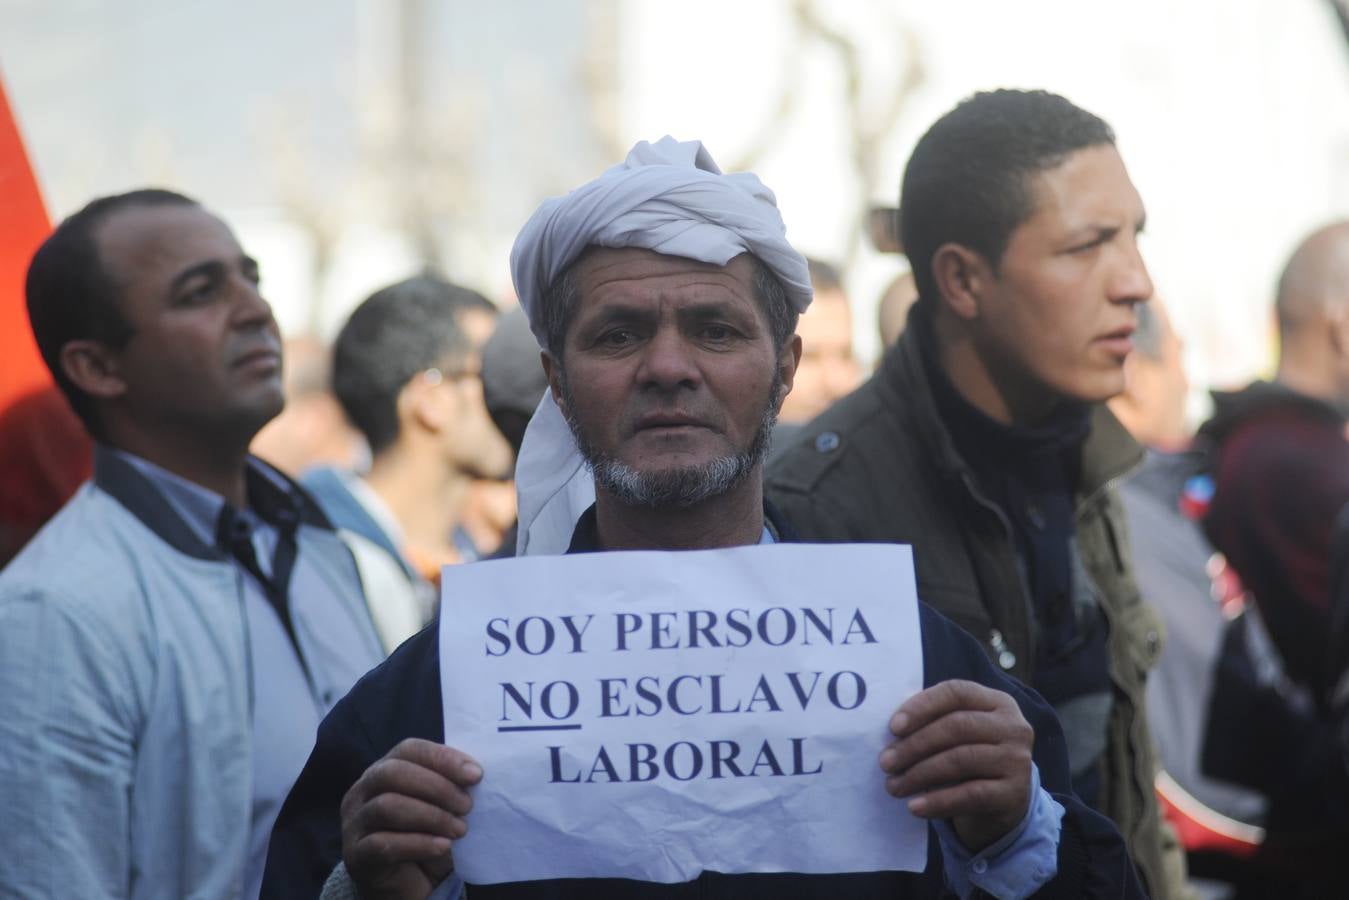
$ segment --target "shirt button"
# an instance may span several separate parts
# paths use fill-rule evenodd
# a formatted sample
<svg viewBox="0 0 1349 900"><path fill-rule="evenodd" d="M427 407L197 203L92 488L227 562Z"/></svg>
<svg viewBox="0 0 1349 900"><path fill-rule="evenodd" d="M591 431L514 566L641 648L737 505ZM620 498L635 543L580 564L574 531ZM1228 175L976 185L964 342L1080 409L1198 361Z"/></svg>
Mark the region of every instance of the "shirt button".
<svg viewBox="0 0 1349 900"><path fill-rule="evenodd" d="M979 859L975 859L971 864L971 870L976 874L981 875L986 873L988 866L987 861L981 858Z"/></svg>
<svg viewBox="0 0 1349 900"><path fill-rule="evenodd" d="M840 437L836 432L830 431L826 431L817 436L815 443L816 452L825 453L831 452L838 448L840 441Z"/></svg>
<svg viewBox="0 0 1349 900"><path fill-rule="evenodd" d="M1002 651L998 656L998 664L1004 670L1010 670L1015 667L1017 661L1015 655L1009 651Z"/></svg>

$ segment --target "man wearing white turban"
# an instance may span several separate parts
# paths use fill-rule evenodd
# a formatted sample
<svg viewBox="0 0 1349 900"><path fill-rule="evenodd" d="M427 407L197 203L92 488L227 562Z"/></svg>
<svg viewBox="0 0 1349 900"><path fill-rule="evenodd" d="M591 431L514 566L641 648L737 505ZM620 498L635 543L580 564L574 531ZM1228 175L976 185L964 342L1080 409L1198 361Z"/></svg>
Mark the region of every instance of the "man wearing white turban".
<svg viewBox="0 0 1349 900"><path fill-rule="evenodd" d="M802 347L794 323L810 297L806 262L788 245L772 194L753 175L722 175L701 145L668 139L636 147L625 163L567 196L544 204L520 234L512 259L517 288L541 347L550 388L527 432L520 465L522 550L528 553L720 547L795 540L790 525L763 502L762 463L773 421L793 378ZM922 873L874 872L830 875L705 873L690 883L660 884L602 877L472 886L473 900L511 900L774 896L790 898L902 898L987 893L999 897L1142 896L1119 833L1072 794L1061 729L1039 697L995 670L974 640L924 605L919 608L925 688L895 711L877 772L858 773L932 823L927 866ZM320 727L316 748L279 818L272 841L263 896L394 898L452 898L462 885L453 873L452 842L465 834L482 765L446 743L440 689L439 629L434 625L408 641L346 696Z"/></svg>
<svg viewBox="0 0 1349 900"><path fill-rule="evenodd" d="M723 174L700 142L679 142L668 136L655 143L639 142L624 162L563 197L550 199L540 206L517 237L511 260L515 288L540 346L556 355L560 316L556 304L547 303L550 291L588 247L639 248L719 266L746 252L771 272L783 301L798 315L810 304L812 293L806 259L788 243L773 192L751 173ZM581 455L550 392L545 394L527 431L516 471L520 516L517 555L565 552L580 514L595 500L594 486Z"/></svg>

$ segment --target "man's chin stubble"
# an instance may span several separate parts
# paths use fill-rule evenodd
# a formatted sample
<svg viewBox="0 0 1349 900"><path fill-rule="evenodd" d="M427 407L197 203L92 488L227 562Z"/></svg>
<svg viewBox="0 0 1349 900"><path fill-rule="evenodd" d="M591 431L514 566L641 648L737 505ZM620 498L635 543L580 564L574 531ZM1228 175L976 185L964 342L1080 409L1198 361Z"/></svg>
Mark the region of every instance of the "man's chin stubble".
<svg viewBox="0 0 1349 900"><path fill-rule="evenodd" d="M781 389L780 381L775 380L766 409L751 444L742 452L718 458L702 464L642 473L613 458L590 443L569 413L565 416L582 455L593 474L597 490L603 491L625 506L653 509L688 509L725 494L740 486L762 463L767 454L777 417L776 398ZM567 410L574 408L565 378L560 383Z"/></svg>

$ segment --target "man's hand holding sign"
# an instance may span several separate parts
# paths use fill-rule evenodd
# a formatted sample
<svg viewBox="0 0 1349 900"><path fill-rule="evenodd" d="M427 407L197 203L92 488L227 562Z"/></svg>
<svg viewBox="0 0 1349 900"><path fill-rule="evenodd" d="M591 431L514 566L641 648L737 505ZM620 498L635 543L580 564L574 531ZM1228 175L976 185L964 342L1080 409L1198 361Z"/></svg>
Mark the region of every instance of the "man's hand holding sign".
<svg viewBox="0 0 1349 900"><path fill-rule="evenodd" d="M897 737L880 755L885 775L858 771L847 776L880 796L883 790L909 801L910 811L922 818L950 818L965 848L975 852L1007 835L1024 819L1030 799L1032 730L1009 695L969 681L947 681L913 695L891 716L888 724ZM471 825L472 789L483 779L483 767L461 750L411 738L401 743L357 782L343 802L343 846L348 869L371 897L426 897L452 868L451 844L466 836ZM629 781L628 760L614 753L615 760L563 771L554 758L540 768L539 784ZM752 762L722 755L720 778L747 777ZM774 771L762 773L788 779L793 770L789 752L770 757ZM818 774L829 761L808 757L795 766L797 774ZM691 754L672 765L675 776L693 777ZM650 780L665 774L658 758L643 763ZM839 834L849 836L849 822L837 821ZM519 834L519 823L501 829L504 834ZM699 769L710 769L713 757L708 753ZM788 850L800 863L802 849L794 846ZM839 549L810 547L810 551L834 552ZM577 795L577 803L595 800ZM518 797L516 803L528 804L528 797ZM896 818L903 814L894 800Z"/></svg>
<svg viewBox="0 0 1349 900"><path fill-rule="evenodd" d="M342 851L347 868L367 899L425 898L453 871L452 842L467 833L466 817L473 804L468 790L482 779L482 768L464 753L439 743L408 737L366 771L344 797L342 805Z"/></svg>
<svg viewBox="0 0 1349 900"><path fill-rule="evenodd" d="M896 545L802 545L762 498L762 465L776 415L801 355L795 319L811 299L805 260L787 244L772 194L751 174L722 175L701 145L667 140L637 146L624 164L535 212L511 255L516 287L541 346L551 388L531 421L517 468L522 558L445 569L440 623L409 640L330 714L274 833L264 897L313 896L315 873L330 873L324 896L398 898L448 895L461 876L476 900L783 897L916 898L983 890L996 897L1141 896L1117 831L1072 795L1061 729L1042 700L995 670L973 639L917 601L910 550ZM328 854L337 843L337 789L344 868Z"/></svg>
<svg viewBox="0 0 1349 900"><path fill-rule="evenodd" d="M897 737L880 755L881 768L886 772L885 789L898 798L909 798L908 810L923 818L950 819L964 847L977 853L1012 831L1024 818L1030 802L1033 731L1009 694L969 681L951 679L910 697L890 719L890 730Z"/></svg>
<svg viewBox="0 0 1349 900"><path fill-rule="evenodd" d="M602 875L665 883L689 882L703 872L921 871L926 861L927 828L885 793L876 760L887 739L886 724L903 699L922 689L922 650L909 549L884 545L827 546L781 544L686 552L612 552L518 559L447 570L439 638L446 740L484 764L467 833L456 845L456 870L474 884ZM819 810L834 811L825 834L820 833ZM490 604L473 600L494 586L498 592ZM854 575L840 591L836 572Z"/></svg>

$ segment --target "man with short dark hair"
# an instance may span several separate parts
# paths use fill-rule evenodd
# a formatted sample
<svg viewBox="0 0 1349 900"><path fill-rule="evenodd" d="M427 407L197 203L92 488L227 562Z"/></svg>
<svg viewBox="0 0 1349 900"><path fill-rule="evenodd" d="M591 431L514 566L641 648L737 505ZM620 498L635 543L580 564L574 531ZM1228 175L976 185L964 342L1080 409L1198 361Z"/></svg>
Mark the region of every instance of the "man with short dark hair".
<svg viewBox="0 0 1349 900"><path fill-rule="evenodd" d="M762 463L777 410L792 385L802 346L793 326L811 297L804 261L788 244L772 195L752 174L723 175L700 144L665 140L637 145L623 164L537 211L516 241L512 267L518 292L541 347L551 389L529 427L521 459L522 532L548 542L550 529L531 527L552 511L569 524L570 552L698 549L793 541L791 525L762 499ZM932 822L926 871L809 875L786 872L728 875L706 872L684 884L660 884L603 876L471 886L473 898L665 898L686 897L879 898L971 896L981 889L1000 897L1140 896L1118 833L1071 794L1060 730L1035 694L997 672L967 635L926 607L919 607L925 688L904 703L888 725L895 738L880 751L880 772L858 772L857 778L906 801L911 813ZM448 897L457 889L450 846L472 826L472 789L493 766L456 750L442 718L439 631L433 626L412 639L354 689L322 725L318 745L276 826L265 896L314 896L326 877L325 897L402 898ZM581 477L594 489L594 502L577 509L565 486ZM822 830L837 811L820 809ZM523 502L541 491L547 503Z"/></svg>
<svg viewBox="0 0 1349 900"><path fill-rule="evenodd" d="M27 897L256 897L272 823L312 744L318 721L364 670L382 658L350 553L306 494L276 470L248 454L249 441L282 407L280 338L270 308L259 292L259 269L221 220L185 196L151 189L97 200L63 222L38 250L28 271L27 300L35 338L53 377L96 441L94 476L0 575L0 790L7 814L4 893Z"/></svg>
<svg viewBox="0 0 1349 900"><path fill-rule="evenodd" d="M371 467L364 476L321 468L302 479L336 524L360 537L353 542L385 648L391 650L429 621L433 605L426 585L438 583L441 566L476 558L476 550L458 524L473 478L504 476L511 464L509 448L487 415L479 373L481 347L496 316L496 308L480 294L434 276L422 275L393 284L374 293L351 314L334 343L333 390L351 422L364 434L371 451Z"/></svg>
<svg viewBox="0 0 1349 900"><path fill-rule="evenodd" d="M1053 706L1065 730L1076 793L1117 822L1154 897L1180 888L1179 854L1170 856L1166 875L1153 781L1153 751L1144 711L1145 674L1160 651L1160 625L1139 597L1130 568L1127 534L1113 483L1138 466L1142 451L1101 403L1122 390L1138 305L1149 301L1153 288L1136 244L1145 213L1105 122L1053 93L1004 90L974 95L940 118L917 143L904 174L900 209L902 238L920 294L907 328L871 380L815 421L774 461L767 491L808 541L898 541L913 544L920 597L976 636L999 667L1029 684Z"/></svg>

